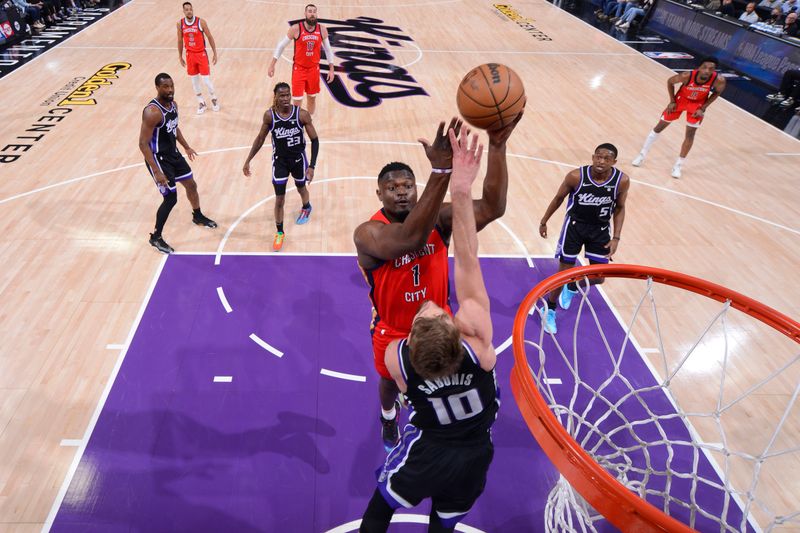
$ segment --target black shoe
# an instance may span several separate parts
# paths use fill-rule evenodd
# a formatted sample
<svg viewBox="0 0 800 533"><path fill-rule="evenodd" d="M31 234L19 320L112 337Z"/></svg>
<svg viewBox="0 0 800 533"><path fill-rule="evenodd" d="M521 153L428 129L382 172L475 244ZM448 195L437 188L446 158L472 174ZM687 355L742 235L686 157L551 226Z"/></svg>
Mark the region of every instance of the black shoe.
<svg viewBox="0 0 800 533"><path fill-rule="evenodd" d="M395 407L396 413L394 418L390 420L385 419L381 414L380 418L382 426L382 436L384 447L387 453L391 451L399 442L400 440L398 424L399 415L401 407L399 401L395 401Z"/></svg>
<svg viewBox="0 0 800 533"><path fill-rule="evenodd" d="M193 223L197 225L204 226L210 228L216 228L218 224L201 213L193 216Z"/></svg>
<svg viewBox="0 0 800 533"><path fill-rule="evenodd" d="M174 249L165 242L161 236L155 236L155 234L150 234L149 243L159 251L166 254L170 254L174 252Z"/></svg>

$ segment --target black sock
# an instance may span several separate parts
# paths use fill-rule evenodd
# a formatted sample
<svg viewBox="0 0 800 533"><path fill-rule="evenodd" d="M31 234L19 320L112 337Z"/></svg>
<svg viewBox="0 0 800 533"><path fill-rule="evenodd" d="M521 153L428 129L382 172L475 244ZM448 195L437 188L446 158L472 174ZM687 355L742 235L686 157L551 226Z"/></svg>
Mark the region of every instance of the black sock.
<svg viewBox="0 0 800 533"><path fill-rule="evenodd" d="M364 533L372 533L376 532L385 533L388 528L395 510L390 507L377 488L376 488L365 512L363 516L359 532Z"/></svg>
<svg viewBox="0 0 800 533"><path fill-rule="evenodd" d="M284 233L283 221L279 223L276 223L277 231L279 233Z"/></svg>
<svg viewBox="0 0 800 533"><path fill-rule="evenodd" d="M432 509L429 516L429 522L428 533L451 533L456 530L453 528L448 528L443 525L435 509Z"/></svg>
<svg viewBox="0 0 800 533"><path fill-rule="evenodd" d="M199 208L195 209L193 209L193 216L196 217L202 216L201 209Z"/></svg>
<svg viewBox="0 0 800 533"><path fill-rule="evenodd" d="M311 206L310 202L309 202L302 205L302 209L310 209L311 207Z"/></svg>
<svg viewBox="0 0 800 533"><path fill-rule="evenodd" d="M162 203L159 207L157 211L156 221L154 235L160 236L164 226L171 211L177 202L177 193L173 191L163 197Z"/></svg>
<svg viewBox="0 0 800 533"><path fill-rule="evenodd" d="M556 309L556 303L548 300L547 305L549 310L550 309Z"/></svg>
<svg viewBox="0 0 800 533"><path fill-rule="evenodd" d="M573 292L577 292L577 284L574 282L572 282L567 285L567 287L568 289Z"/></svg>

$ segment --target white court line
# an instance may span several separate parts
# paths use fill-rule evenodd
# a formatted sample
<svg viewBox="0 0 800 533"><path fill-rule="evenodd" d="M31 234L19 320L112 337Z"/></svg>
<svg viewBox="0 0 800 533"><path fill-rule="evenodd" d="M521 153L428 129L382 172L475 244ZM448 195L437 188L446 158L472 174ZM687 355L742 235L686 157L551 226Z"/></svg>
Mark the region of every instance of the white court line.
<svg viewBox="0 0 800 533"><path fill-rule="evenodd" d="M412 514L400 514L396 513L392 516L391 523L402 523L425 524L429 524L429 517L424 515ZM357 532L361 523L361 518L341 525L325 531L324 533L350 533ZM454 531L465 533L485 533L481 530L459 522L455 527Z"/></svg>
<svg viewBox="0 0 800 533"><path fill-rule="evenodd" d="M270 251L254 251L250 252L242 251L232 251L228 252L222 252L222 256L226 257L231 256L270 256L278 258L284 256L315 257L355 257L358 255L354 252L283 252L277 253ZM524 259L528 257L535 259L554 259L554 254L501 253L480 253L479 258L518 259ZM216 252L202 251L177 251L169 255L205 256L212 255L216 255Z"/></svg>
<svg viewBox="0 0 800 533"><path fill-rule="evenodd" d="M717 207L789 232L800 235L800 229L795 229L745 212L740 210L693 195L630 178L631 182ZM102 175L139 166L144 166L144 163L138 163L74 178L22 193L0 200L1 204L60 186ZM416 142L388 141L366 141L354 140L350 141L343 140L339 141L321 141L321 144L380 144L418 146ZM578 168L578 165L518 154L508 153L506 156L542 162L570 168ZM199 155L250 149L250 146L239 146L199 152ZM253 210L274 197L273 195L252 206L241 218L245 218ZM218 266L222 248L218 248L215 264ZM375 177L361 177L357 178L375 180ZM230 228L223 239L226 241L230 233ZM316 180L315 183L321 183L328 180ZM357 179L352 176L345 179ZM237 220L236 225L242 220ZM346 178L336 178L340 180Z"/></svg>
<svg viewBox="0 0 800 533"><path fill-rule="evenodd" d="M421 6L439 5L443 4L459 2L463 0L428 0L430 1L416 2L411 2L396 4L361 5L337 5L336 8L371 8L375 7L384 8L402 7ZM296 6L301 7L305 4L302 2L283 2L264 0L246 0L249 2L262 4L288 6Z"/></svg>
<svg viewBox="0 0 800 533"><path fill-rule="evenodd" d="M773 152L769 152L764 155L771 156L800 156L800 152L792 153Z"/></svg>
<svg viewBox="0 0 800 533"><path fill-rule="evenodd" d="M549 384L561 385L563 381L559 378L546 378L545 380L544 378L544 383Z"/></svg>
<svg viewBox="0 0 800 533"><path fill-rule="evenodd" d="M133 337L138 327L167 259L169 255L164 255L158 266L136 317L131 327L124 349L120 353L84 434L79 450L75 455L43 526L42 531L45 533L49 531L53 524L54 520L76 471L97 422L101 413L127 353Z"/></svg>
<svg viewBox="0 0 800 533"><path fill-rule="evenodd" d="M106 349L111 350L121 350L125 349L126 345L124 344L108 344L107 346L106 344Z"/></svg>
<svg viewBox="0 0 800 533"><path fill-rule="evenodd" d="M366 376L357 375L345 373L338 372L322 368L320 371L320 374L336 378L353 381L362 382L366 382Z"/></svg>
<svg viewBox="0 0 800 533"><path fill-rule="evenodd" d="M498 355L499 355L507 349L512 344L513 340L513 336L509 336L508 339L501 344L495 351L497 356Z"/></svg>
<svg viewBox="0 0 800 533"><path fill-rule="evenodd" d="M643 353L660 353L660 350L656 348L642 348L641 351Z"/></svg>
<svg viewBox="0 0 800 533"><path fill-rule="evenodd" d="M232 376L214 376L213 378L213 382L216 383L230 383L234 380Z"/></svg>
<svg viewBox="0 0 800 533"><path fill-rule="evenodd" d="M284 355L281 351L275 348L265 341L260 338L259 336L253 333L248 337L252 340L257 344L266 350L280 358Z"/></svg>
<svg viewBox="0 0 800 533"><path fill-rule="evenodd" d="M62 439L59 444L62 447L78 447L82 445L83 441L82 439Z"/></svg>
<svg viewBox="0 0 800 533"><path fill-rule="evenodd" d="M232 309L225 295L222 287L221 286L216 288L217 292L217 293L220 300L227 313L231 313Z"/></svg>

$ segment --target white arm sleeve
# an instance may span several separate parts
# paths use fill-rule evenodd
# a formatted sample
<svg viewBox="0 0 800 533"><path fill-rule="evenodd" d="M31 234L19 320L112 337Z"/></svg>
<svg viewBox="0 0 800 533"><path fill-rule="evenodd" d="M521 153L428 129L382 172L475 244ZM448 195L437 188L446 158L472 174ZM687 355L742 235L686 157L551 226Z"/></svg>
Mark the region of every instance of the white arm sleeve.
<svg viewBox="0 0 800 533"><path fill-rule="evenodd" d="M334 65L334 55L330 43L329 38L325 38L323 41L323 44L327 59L329 64L332 66Z"/></svg>
<svg viewBox="0 0 800 533"><path fill-rule="evenodd" d="M273 57L276 59L280 58L282 53L285 48L291 41L288 37L284 36L278 43L275 49Z"/></svg>

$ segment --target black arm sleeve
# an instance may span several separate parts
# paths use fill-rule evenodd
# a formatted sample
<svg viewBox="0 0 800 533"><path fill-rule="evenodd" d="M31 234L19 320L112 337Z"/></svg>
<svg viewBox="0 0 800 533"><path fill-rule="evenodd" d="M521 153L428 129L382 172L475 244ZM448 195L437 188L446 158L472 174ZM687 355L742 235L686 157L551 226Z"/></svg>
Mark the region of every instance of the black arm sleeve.
<svg viewBox="0 0 800 533"><path fill-rule="evenodd" d="M315 168L318 155L319 151L319 142L318 138L316 138L311 140L311 158L310 167Z"/></svg>

